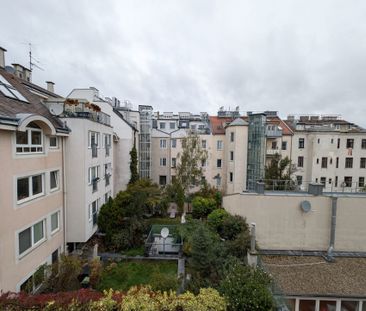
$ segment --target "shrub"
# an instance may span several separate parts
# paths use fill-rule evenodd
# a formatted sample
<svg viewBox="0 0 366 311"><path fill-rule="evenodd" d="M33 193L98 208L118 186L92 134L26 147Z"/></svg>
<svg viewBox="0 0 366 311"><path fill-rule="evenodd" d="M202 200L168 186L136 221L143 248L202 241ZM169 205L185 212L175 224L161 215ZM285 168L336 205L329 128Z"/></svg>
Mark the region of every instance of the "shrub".
<svg viewBox="0 0 366 311"><path fill-rule="evenodd" d="M179 283L179 282L176 276L162 274L161 272L157 271L155 271L151 276L151 280L150 284L153 290L156 291L169 291L171 290L176 291L178 287Z"/></svg>
<svg viewBox="0 0 366 311"><path fill-rule="evenodd" d="M249 232L249 228L247 224L246 219L240 216L236 215L235 216L229 215L229 217L225 218L222 223L222 228L221 237L225 239L226 240L234 240L238 234L245 231Z"/></svg>
<svg viewBox="0 0 366 311"><path fill-rule="evenodd" d="M214 199L210 198L206 198L199 196L195 196L192 202L193 209L192 214L193 218L194 218L198 219L207 217L207 215L211 213L216 207L216 203Z"/></svg>
<svg viewBox="0 0 366 311"><path fill-rule="evenodd" d="M231 215L224 209L220 209L222 208L218 209L217 209L210 213L207 218L210 228L217 232L217 233L221 235L223 227L223 223L225 219L226 219Z"/></svg>

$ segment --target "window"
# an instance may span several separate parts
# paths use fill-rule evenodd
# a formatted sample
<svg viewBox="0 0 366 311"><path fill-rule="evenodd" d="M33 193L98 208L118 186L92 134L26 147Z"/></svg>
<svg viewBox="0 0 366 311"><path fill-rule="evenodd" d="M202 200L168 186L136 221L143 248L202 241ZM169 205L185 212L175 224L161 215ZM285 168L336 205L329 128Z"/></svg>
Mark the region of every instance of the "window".
<svg viewBox="0 0 366 311"><path fill-rule="evenodd" d="M50 136L49 140L49 144L50 148L54 149L58 148L58 137L54 136Z"/></svg>
<svg viewBox="0 0 366 311"><path fill-rule="evenodd" d="M202 148L206 149L207 145L207 141L206 140L202 140Z"/></svg>
<svg viewBox="0 0 366 311"><path fill-rule="evenodd" d="M340 167L339 166L339 157L337 157L336 160L336 168Z"/></svg>
<svg viewBox="0 0 366 311"><path fill-rule="evenodd" d="M176 124L174 122L170 122L170 129L175 129Z"/></svg>
<svg viewBox="0 0 366 311"><path fill-rule="evenodd" d="M234 142L234 132L230 132L230 142Z"/></svg>
<svg viewBox="0 0 366 311"><path fill-rule="evenodd" d="M362 157L364 158L360 158L360 168L366 168L366 158Z"/></svg>
<svg viewBox="0 0 366 311"><path fill-rule="evenodd" d="M299 167L303 167L304 165L304 157L303 156L299 156L298 159L297 167L298 166Z"/></svg>
<svg viewBox="0 0 366 311"><path fill-rule="evenodd" d="M105 186L109 186L110 184L110 179L112 178L110 178L112 174L112 170L111 163L108 163L104 164L104 172Z"/></svg>
<svg viewBox="0 0 366 311"><path fill-rule="evenodd" d="M15 99L22 100L20 101L28 102L28 100L16 89L2 76L0 74L0 91L6 96Z"/></svg>
<svg viewBox="0 0 366 311"><path fill-rule="evenodd" d="M222 160L221 159L217 159L217 168L221 168L222 166Z"/></svg>
<svg viewBox="0 0 366 311"><path fill-rule="evenodd" d="M327 157L322 157L321 168L327 168L328 161Z"/></svg>
<svg viewBox="0 0 366 311"><path fill-rule="evenodd" d="M41 221L18 233L18 238L19 256L23 254L27 251L31 249L42 242L45 238L45 219Z"/></svg>
<svg viewBox="0 0 366 311"><path fill-rule="evenodd" d="M59 231L59 212L57 212L51 215L51 234L57 231L58 229Z"/></svg>
<svg viewBox="0 0 366 311"><path fill-rule="evenodd" d="M99 166L93 166L95 167L90 167L89 170L88 183L91 184L94 180L98 180L99 178Z"/></svg>
<svg viewBox="0 0 366 311"><path fill-rule="evenodd" d="M160 130L161 129L165 129L165 124L166 126L165 122L160 122L159 125Z"/></svg>
<svg viewBox="0 0 366 311"><path fill-rule="evenodd" d="M218 140L217 143L217 150L222 150L223 148L223 141L222 140Z"/></svg>
<svg viewBox="0 0 366 311"><path fill-rule="evenodd" d="M298 185L300 185L298 186L302 185L302 183L303 177L299 175L296 176L297 184Z"/></svg>
<svg viewBox="0 0 366 311"><path fill-rule="evenodd" d="M318 144L320 144L320 138L318 138L317 141Z"/></svg>
<svg viewBox="0 0 366 311"><path fill-rule="evenodd" d="M346 148L354 148L354 139L347 139L346 146Z"/></svg>
<svg viewBox="0 0 366 311"><path fill-rule="evenodd" d="M332 184L332 178L329 178L328 181L329 184Z"/></svg>
<svg viewBox="0 0 366 311"><path fill-rule="evenodd" d="M361 149L366 149L366 139L362 139L361 144Z"/></svg>
<svg viewBox="0 0 366 311"><path fill-rule="evenodd" d="M89 131L89 138L88 147L92 148L94 146L99 147L99 133L93 131Z"/></svg>
<svg viewBox="0 0 366 311"><path fill-rule="evenodd" d="M32 294L30 293L34 293L40 286L43 282L45 278L45 265L41 265L34 274L31 275L26 281L22 283L20 287L20 291L26 292Z"/></svg>
<svg viewBox="0 0 366 311"><path fill-rule="evenodd" d="M50 174L50 187L51 191L54 190L58 189L59 187L59 182L58 178L59 174L59 171L51 171Z"/></svg>
<svg viewBox="0 0 366 311"><path fill-rule="evenodd" d="M316 161L317 164L319 164L319 158L317 158Z"/></svg>
<svg viewBox="0 0 366 311"><path fill-rule="evenodd" d="M345 168L352 168L353 166L353 158L346 158L345 161Z"/></svg>
<svg viewBox="0 0 366 311"><path fill-rule="evenodd" d="M359 187L364 187L365 185L365 178L363 177L359 177Z"/></svg>
<svg viewBox="0 0 366 311"><path fill-rule="evenodd" d="M338 176L335 176L335 187L338 187Z"/></svg>
<svg viewBox="0 0 366 311"><path fill-rule="evenodd" d="M196 130L196 124L192 124L191 127L192 130Z"/></svg>
<svg viewBox="0 0 366 311"><path fill-rule="evenodd" d="M89 207L89 220L90 222L91 220L94 227L97 223L98 209L98 200L96 200L92 202Z"/></svg>
<svg viewBox="0 0 366 311"><path fill-rule="evenodd" d="M176 144L177 142L175 138L173 139L171 139L171 146L172 148L176 148Z"/></svg>
<svg viewBox="0 0 366 311"><path fill-rule="evenodd" d="M104 134L104 144L106 155L107 156L111 155L110 154L111 144L111 135L109 134Z"/></svg>
<svg viewBox="0 0 366 311"><path fill-rule="evenodd" d="M272 141L272 145L271 143L272 149L277 149L277 141Z"/></svg>
<svg viewBox="0 0 366 311"><path fill-rule="evenodd" d="M162 186L166 185L167 181L167 179L165 175L160 175L159 178L159 185L163 185Z"/></svg>
<svg viewBox="0 0 366 311"><path fill-rule="evenodd" d="M298 144L298 148L300 149L304 149L304 145L305 141L304 138L299 138Z"/></svg>
<svg viewBox="0 0 366 311"><path fill-rule="evenodd" d="M160 148L162 149L166 149L167 147L166 139L160 139Z"/></svg>
<svg viewBox="0 0 366 311"><path fill-rule="evenodd" d="M324 185L322 186L325 187L326 183L326 177L321 177L320 179L320 183Z"/></svg>
<svg viewBox="0 0 366 311"><path fill-rule="evenodd" d="M329 163L331 166L332 162L332 158L330 158Z"/></svg>
<svg viewBox="0 0 366 311"><path fill-rule="evenodd" d="M17 180L17 197L18 203L36 198L44 194L43 175L44 174L41 174L37 175L19 178Z"/></svg>
<svg viewBox="0 0 366 311"><path fill-rule="evenodd" d="M232 151L230 151L230 161L233 161L234 159L234 152Z"/></svg>
<svg viewBox="0 0 366 311"><path fill-rule="evenodd" d="M43 151L43 134L41 129L39 128L26 128L28 129L24 132L16 132L16 153L42 153ZM29 125L32 126L32 124ZM36 125L33 126L36 127Z"/></svg>
<svg viewBox="0 0 366 311"><path fill-rule="evenodd" d="M166 166L166 158L160 158L160 166Z"/></svg>
<svg viewBox="0 0 366 311"><path fill-rule="evenodd" d="M229 175L229 181L232 182L233 182L233 172L230 172Z"/></svg>
<svg viewBox="0 0 366 311"><path fill-rule="evenodd" d="M172 162L170 163L172 163L171 165L174 169L176 166L176 158L172 158Z"/></svg>
<svg viewBox="0 0 366 311"><path fill-rule="evenodd" d="M331 142L332 145L334 143L334 139L332 137Z"/></svg>
<svg viewBox="0 0 366 311"><path fill-rule="evenodd" d="M350 176L345 176L344 179L344 186L347 187L352 187L352 177Z"/></svg>
<svg viewBox="0 0 366 311"><path fill-rule="evenodd" d="M283 150L287 150L287 141L283 141L281 145L281 149Z"/></svg>

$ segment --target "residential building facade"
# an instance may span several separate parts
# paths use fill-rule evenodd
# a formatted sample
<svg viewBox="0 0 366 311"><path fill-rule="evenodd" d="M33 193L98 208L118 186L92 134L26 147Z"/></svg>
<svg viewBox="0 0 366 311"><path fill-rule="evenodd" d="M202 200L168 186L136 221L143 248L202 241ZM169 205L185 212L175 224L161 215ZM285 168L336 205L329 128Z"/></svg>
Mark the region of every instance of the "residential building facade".
<svg viewBox="0 0 366 311"><path fill-rule="evenodd" d="M65 142L69 132L68 128L57 118L53 116L42 102L43 99L59 97L58 95L36 85L31 82L30 70L20 65L5 67L4 54L5 50L0 48L0 59L4 60L0 64L0 153L2 177L0 192L0 206L1 210L0 225L0 291L16 291L25 290L33 292L40 286L44 276L43 265L57 261L59 254L65 250L65 228L64 217L66 205L64 193L65 175L64 167L65 151Z"/></svg>

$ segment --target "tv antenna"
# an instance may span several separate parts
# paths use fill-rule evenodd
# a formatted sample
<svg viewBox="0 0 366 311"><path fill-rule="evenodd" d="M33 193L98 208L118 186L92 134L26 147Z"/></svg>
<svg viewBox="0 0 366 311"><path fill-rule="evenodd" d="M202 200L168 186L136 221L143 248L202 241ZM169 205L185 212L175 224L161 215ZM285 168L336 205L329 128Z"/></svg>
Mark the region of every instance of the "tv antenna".
<svg viewBox="0 0 366 311"><path fill-rule="evenodd" d="M45 70L37 64L40 64L41 66L41 62L34 57L32 55L32 43L27 43L29 47L29 66L31 73L33 70L33 68L36 68L43 71Z"/></svg>

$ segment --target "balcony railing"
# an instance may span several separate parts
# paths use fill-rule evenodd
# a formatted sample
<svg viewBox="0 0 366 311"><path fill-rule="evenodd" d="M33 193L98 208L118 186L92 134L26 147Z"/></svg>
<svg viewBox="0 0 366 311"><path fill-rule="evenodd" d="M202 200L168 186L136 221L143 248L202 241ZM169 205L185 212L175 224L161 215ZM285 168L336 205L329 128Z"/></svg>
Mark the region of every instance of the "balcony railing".
<svg viewBox="0 0 366 311"><path fill-rule="evenodd" d="M280 150L278 149L267 149L266 154L272 156L274 156L276 154L280 154Z"/></svg>
<svg viewBox="0 0 366 311"><path fill-rule="evenodd" d="M279 128L272 130L266 129L266 137L271 138L282 137L282 129L277 129Z"/></svg>
<svg viewBox="0 0 366 311"><path fill-rule="evenodd" d="M66 104L64 106L64 115L65 117L76 118L83 118L103 124L110 126L111 125L110 120L110 116L107 114L100 111L95 111L93 107L88 103L79 103L75 105L73 103L72 105ZM95 104L94 107L96 106Z"/></svg>

